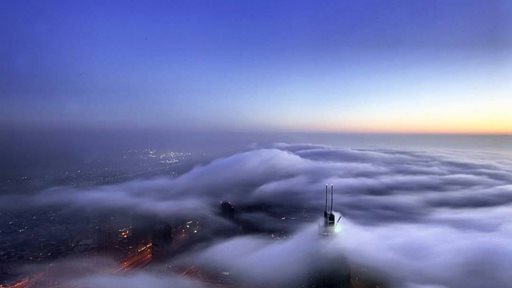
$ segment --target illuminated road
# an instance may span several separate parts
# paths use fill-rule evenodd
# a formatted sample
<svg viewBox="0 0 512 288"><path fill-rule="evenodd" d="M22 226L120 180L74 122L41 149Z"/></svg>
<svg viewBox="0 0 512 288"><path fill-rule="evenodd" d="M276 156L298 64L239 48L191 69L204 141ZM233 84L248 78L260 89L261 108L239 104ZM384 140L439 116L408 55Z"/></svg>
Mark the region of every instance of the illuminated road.
<svg viewBox="0 0 512 288"><path fill-rule="evenodd" d="M152 260L152 244L148 243L139 247L133 255L129 256L121 261L119 267L113 271L115 273L119 273L141 268L149 264ZM33 275L29 277L22 279L11 285L0 285L0 288L36 288L41 286L41 282L43 282L48 276L46 272L42 272ZM62 283L62 284L51 286L55 288L62 287L71 288L70 284ZM112 271L108 272L112 273Z"/></svg>
<svg viewBox="0 0 512 288"><path fill-rule="evenodd" d="M153 249L151 242L137 249L136 253L122 260L120 264L120 268L115 271L115 273L132 270L132 269L141 268L149 264L152 260L152 247Z"/></svg>
<svg viewBox="0 0 512 288"><path fill-rule="evenodd" d="M0 288L26 288L37 287L36 283L43 279L46 273L41 272L21 280L12 285L5 286L0 284Z"/></svg>

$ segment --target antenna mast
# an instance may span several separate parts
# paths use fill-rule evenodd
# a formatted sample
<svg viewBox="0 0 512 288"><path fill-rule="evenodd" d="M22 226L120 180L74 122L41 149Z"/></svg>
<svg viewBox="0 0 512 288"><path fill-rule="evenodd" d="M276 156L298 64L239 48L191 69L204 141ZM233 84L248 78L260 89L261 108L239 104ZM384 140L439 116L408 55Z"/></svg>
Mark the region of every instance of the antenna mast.
<svg viewBox="0 0 512 288"><path fill-rule="evenodd" d="M325 207L324 211L327 212L327 208L328 194L328 186L326 183L325 198Z"/></svg>
<svg viewBox="0 0 512 288"><path fill-rule="evenodd" d="M332 215L333 207L333 186L331 183L331 207L330 212Z"/></svg>

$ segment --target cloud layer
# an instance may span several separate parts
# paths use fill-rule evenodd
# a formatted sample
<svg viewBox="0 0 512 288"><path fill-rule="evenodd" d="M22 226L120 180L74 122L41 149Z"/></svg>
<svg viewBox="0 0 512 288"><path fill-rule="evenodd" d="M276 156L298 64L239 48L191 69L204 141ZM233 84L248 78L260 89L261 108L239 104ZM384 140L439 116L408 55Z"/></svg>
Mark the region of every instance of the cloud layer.
<svg viewBox="0 0 512 288"><path fill-rule="evenodd" d="M411 287L505 287L511 283L512 251L508 242L512 237L512 161L508 158L493 154L452 151L420 152L388 150L357 150L310 144L297 145L281 143L268 148L249 151L216 160L206 165L197 167L179 177L138 180L116 185L82 188L58 187L50 189L24 200L32 205L65 205L90 209L129 209L138 213L165 217L186 216L192 211L197 215L211 217L217 212L219 201L229 201L242 211L249 211L238 216L266 229L285 229L292 234L287 240L275 241L261 236L247 235L226 239L213 239L183 256L180 260L197 265L220 267L233 270L241 282L262 286L272 283L278 287L327 263L310 261L324 255L324 248L346 257L349 263L371 268L385 275L394 286ZM281 217L288 217L303 209L320 216L324 205L324 184L335 184L335 209L344 215L341 235L324 242L319 242L315 224L280 221ZM243 210L256 205L264 205L269 208L262 211ZM224 225L221 219L212 218L211 225ZM115 277L100 282L117 281ZM13 201L4 197L1 202Z"/></svg>

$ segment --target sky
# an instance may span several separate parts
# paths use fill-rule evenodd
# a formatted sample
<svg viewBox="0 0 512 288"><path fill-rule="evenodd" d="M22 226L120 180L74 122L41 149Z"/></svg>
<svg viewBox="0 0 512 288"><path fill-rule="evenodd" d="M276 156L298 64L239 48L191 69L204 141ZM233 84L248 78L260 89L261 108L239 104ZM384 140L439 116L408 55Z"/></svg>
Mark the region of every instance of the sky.
<svg viewBox="0 0 512 288"><path fill-rule="evenodd" d="M73 127L137 129L162 128L194 130L359 132L454 133L512 133L512 80L512 2L487 0L417 1L379 0L327 1L3 1L0 15L0 128L33 127Z"/></svg>

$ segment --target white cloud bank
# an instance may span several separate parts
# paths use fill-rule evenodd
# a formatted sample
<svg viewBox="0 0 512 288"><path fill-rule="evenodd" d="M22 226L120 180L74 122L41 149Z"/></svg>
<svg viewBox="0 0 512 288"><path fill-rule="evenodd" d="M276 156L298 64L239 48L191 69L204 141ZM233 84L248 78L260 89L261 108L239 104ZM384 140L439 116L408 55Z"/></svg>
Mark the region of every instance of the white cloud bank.
<svg viewBox="0 0 512 288"><path fill-rule="evenodd" d="M169 216L185 215L191 211L208 215L217 209L220 200L229 200L239 207L263 203L271 207L303 207L321 213L324 203L322 187L329 182L336 186L335 207L345 215L342 234L329 243L329 249L342 253L350 262L373 268L384 273L396 287L508 287L512 281L512 245L512 165L510 159L494 160L484 155L446 151L434 153L386 150L354 150L326 146L278 144L271 148L255 150L216 160L207 165L196 168L175 179L162 178L136 181L115 185L85 188L56 187L39 193L28 200L33 205L58 204L92 208L124 208L141 213ZM311 260L318 251L318 241L311 229L298 225L292 228L296 234L288 240L277 242L254 236L247 236L209 243L201 250L191 252L183 259L202 265L224 266L234 262L242 281L264 285L271 283L286 283L321 264ZM113 277L99 281L104 284L96 287L117 287L107 283L120 283L127 280ZM282 273L273 273L280 267L286 267ZM13 198L2 198L3 203Z"/></svg>

